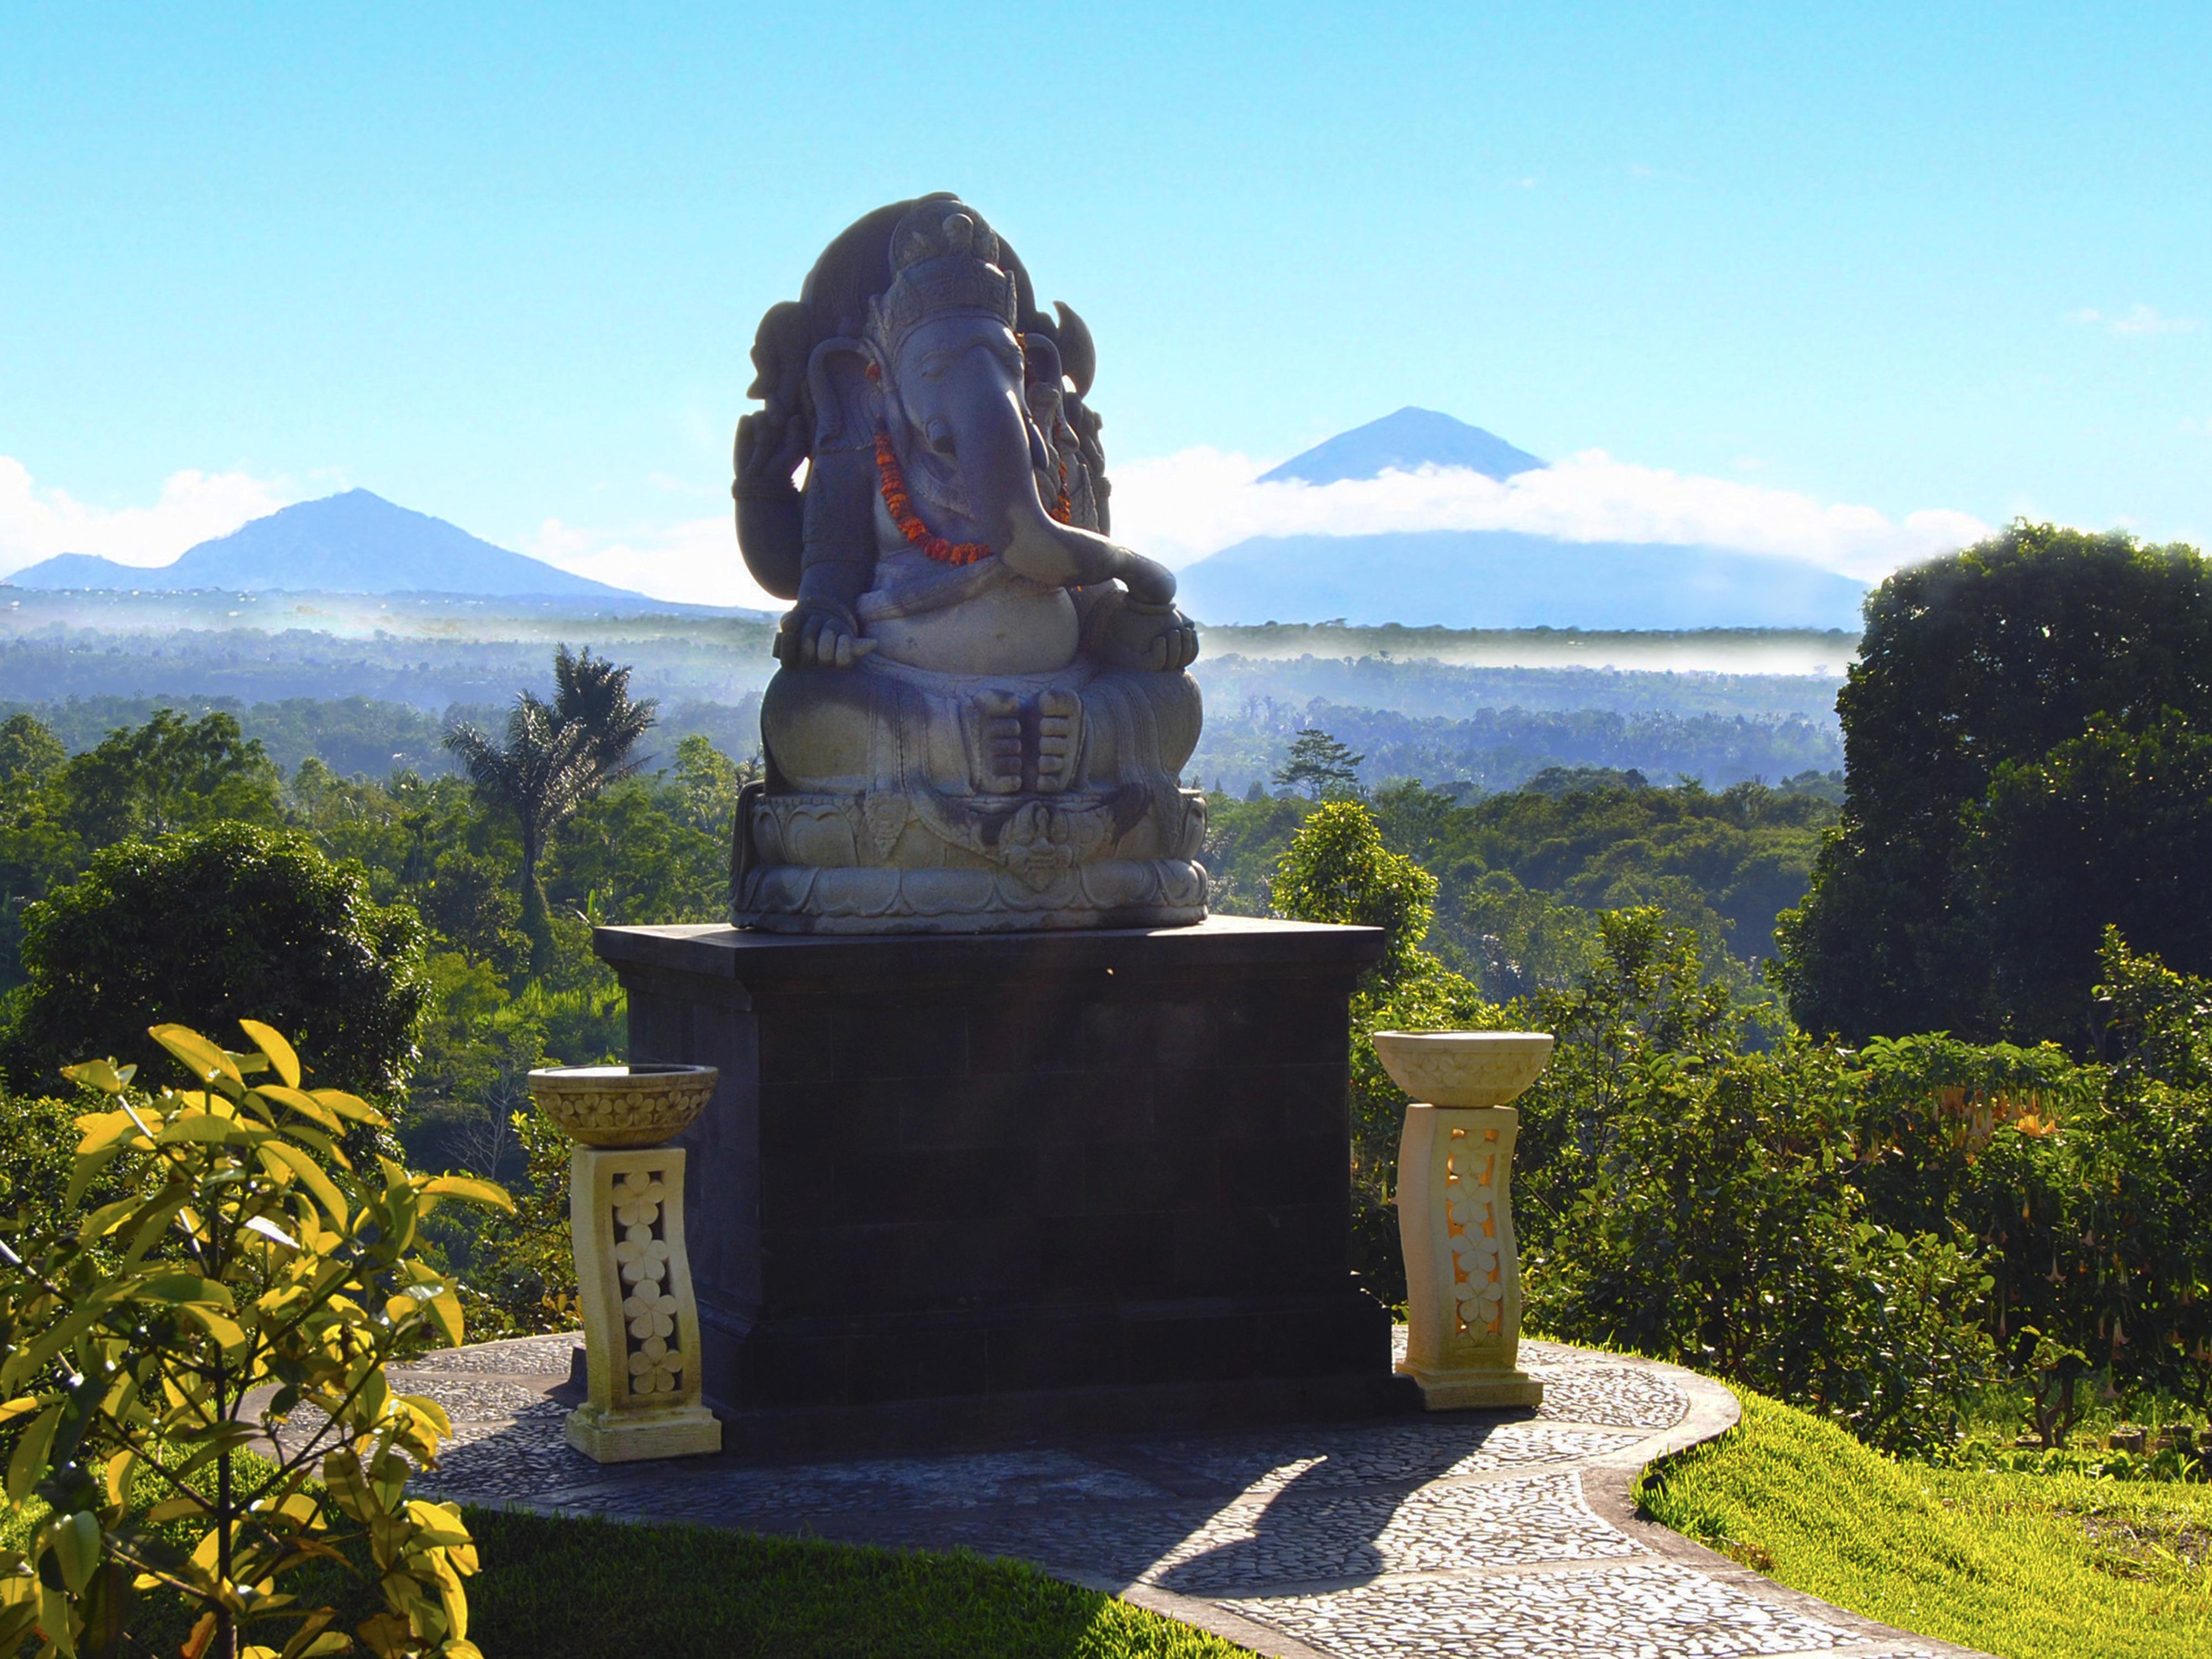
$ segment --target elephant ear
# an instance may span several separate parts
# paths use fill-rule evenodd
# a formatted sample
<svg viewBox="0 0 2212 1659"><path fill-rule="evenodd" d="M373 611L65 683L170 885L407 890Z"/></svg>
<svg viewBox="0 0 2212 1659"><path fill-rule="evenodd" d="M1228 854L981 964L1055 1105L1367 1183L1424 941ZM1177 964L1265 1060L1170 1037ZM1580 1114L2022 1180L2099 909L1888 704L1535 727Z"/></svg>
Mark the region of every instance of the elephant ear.
<svg viewBox="0 0 2212 1659"><path fill-rule="evenodd" d="M1097 358L1095 342L1086 324L1065 301L1054 301L1054 308L1059 319L1058 343L1063 370L1073 385L1078 397L1086 396L1095 378Z"/></svg>
<svg viewBox="0 0 2212 1659"><path fill-rule="evenodd" d="M862 339L842 336L827 338L816 346L808 362L808 380L816 417L812 456L872 448L874 431L882 418L883 401L880 384L868 374L875 359Z"/></svg>

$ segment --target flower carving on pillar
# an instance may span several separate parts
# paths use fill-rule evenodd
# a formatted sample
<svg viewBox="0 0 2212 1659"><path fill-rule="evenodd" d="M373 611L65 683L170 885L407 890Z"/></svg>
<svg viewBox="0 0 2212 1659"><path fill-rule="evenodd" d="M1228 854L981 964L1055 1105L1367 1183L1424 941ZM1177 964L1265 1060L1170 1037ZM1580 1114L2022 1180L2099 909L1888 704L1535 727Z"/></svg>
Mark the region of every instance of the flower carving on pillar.
<svg viewBox="0 0 2212 1659"><path fill-rule="evenodd" d="M678 1305L675 1297L656 1288L654 1293L648 1293L644 1286L626 1298L623 1305L631 1335L641 1340L653 1338L666 1339L674 1334L674 1322Z"/></svg>
<svg viewBox="0 0 2212 1659"><path fill-rule="evenodd" d="M617 1220L623 1227L652 1227L659 1219L660 1204L665 1200L665 1189L658 1176L641 1176L635 1172L621 1176L615 1188Z"/></svg>
<svg viewBox="0 0 2212 1659"><path fill-rule="evenodd" d="M680 1350L672 1349L664 1340L657 1336L647 1339L628 1358L633 1393L640 1395L673 1394L682 1386L683 1358Z"/></svg>
<svg viewBox="0 0 2212 1659"><path fill-rule="evenodd" d="M1497 1159L1494 1146L1475 1152L1459 1144L1447 1159L1446 1202L1454 1273L1454 1297L1460 1333L1495 1337L1500 1334L1504 1292L1502 1250L1498 1235L1493 1182ZM1465 1131L1454 1130L1455 1143L1463 1142ZM1494 1144L1496 1130L1486 1132Z"/></svg>
<svg viewBox="0 0 2212 1659"><path fill-rule="evenodd" d="M664 1210L668 1190L660 1170L625 1172L612 1189L614 1218L621 1236L613 1253L628 1292L621 1306L629 1343L626 1365L632 1395L675 1393L683 1386L684 1357L680 1341L675 1341L678 1301L664 1288L670 1272L671 1245L665 1235Z"/></svg>

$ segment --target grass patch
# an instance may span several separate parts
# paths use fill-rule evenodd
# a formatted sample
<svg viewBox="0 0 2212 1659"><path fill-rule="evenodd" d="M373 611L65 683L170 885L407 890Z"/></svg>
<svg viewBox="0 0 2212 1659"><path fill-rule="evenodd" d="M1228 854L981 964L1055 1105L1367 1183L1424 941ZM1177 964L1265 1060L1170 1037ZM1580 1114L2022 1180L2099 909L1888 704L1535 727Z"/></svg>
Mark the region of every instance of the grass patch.
<svg viewBox="0 0 2212 1659"><path fill-rule="evenodd" d="M1639 1482L1638 1498L1649 1516L1784 1583L1905 1630L1975 1647L2008 1659L2196 1659L2212 1650L2212 1492L2201 1486L2123 1482L2073 1475L1952 1471L1892 1460L1868 1449L1836 1426L1741 1389L1743 1423L1717 1441L1657 1463Z"/></svg>
<svg viewBox="0 0 2212 1659"><path fill-rule="evenodd" d="M644 1653L784 1656L801 1659L991 1655L1033 1659L1231 1659L1248 1651L1218 1638L1096 1592L1062 1583L1024 1565L970 1556L897 1552L807 1540L777 1540L691 1525L642 1526L472 1509L467 1515L485 1566L470 1583L471 1633L489 1659L621 1659Z"/></svg>
<svg viewBox="0 0 2212 1659"><path fill-rule="evenodd" d="M1109 1596L1060 1582L1025 1565L970 1555L902 1552L807 1540L779 1540L693 1525L637 1525L471 1508L465 1516L480 1550L483 1571L468 1581L470 1635L489 1659L634 1659L641 1654L712 1655L722 1659L1251 1659L1246 1649ZM329 1567L304 1571L286 1583L308 1605L337 1605L343 1631L383 1606L373 1582ZM156 1593L141 1599L131 1630L157 1651L175 1652L189 1623L179 1604ZM259 1639L285 1640L289 1625L264 1626Z"/></svg>

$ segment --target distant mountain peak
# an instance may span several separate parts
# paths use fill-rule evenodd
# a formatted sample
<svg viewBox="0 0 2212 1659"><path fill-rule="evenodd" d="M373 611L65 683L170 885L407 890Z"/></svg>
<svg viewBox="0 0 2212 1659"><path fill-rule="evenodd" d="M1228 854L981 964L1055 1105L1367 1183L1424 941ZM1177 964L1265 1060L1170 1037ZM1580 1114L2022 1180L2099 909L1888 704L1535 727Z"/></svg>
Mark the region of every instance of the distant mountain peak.
<svg viewBox="0 0 2212 1659"><path fill-rule="evenodd" d="M1547 465L1542 460L1487 431L1437 411L1409 406L1331 438L1261 475L1259 482L1298 481L1317 484L1376 477L1388 471L1413 471L1425 465L1470 470L1499 480Z"/></svg>
<svg viewBox="0 0 2212 1659"><path fill-rule="evenodd" d="M442 520L399 506L363 488L281 508L223 537L198 544L165 567L128 567L81 555L61 555L16 572L7 580L15 586L32 587L276 590L365 593L441 592L491 597L640 597L484 541Z"/></svg>

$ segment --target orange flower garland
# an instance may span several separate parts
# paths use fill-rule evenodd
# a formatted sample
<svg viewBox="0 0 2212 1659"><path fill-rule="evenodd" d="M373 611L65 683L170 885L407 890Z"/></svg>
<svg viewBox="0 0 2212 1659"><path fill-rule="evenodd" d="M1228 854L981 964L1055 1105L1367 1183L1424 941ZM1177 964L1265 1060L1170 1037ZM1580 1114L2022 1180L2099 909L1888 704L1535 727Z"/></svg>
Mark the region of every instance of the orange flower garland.
<svg viewBox="0 0 2212 1659"><path fill-rule="evenodd" d="M933 561L956 566L970 565L993 555L994 550L986 543L953 543L931 532L915 511L888 430L879 424L875 431L875 454L882 496L891 520L908 542ZM1050 515L1058 522L1068 523L1072 516L1072 505L1066 482L1065 459L1060 465L1060 488Z"/></svg>
<svg viewBox="0 0 2212 1659"><path fill-rule="evenodd" d="M875 453L882 496L892 520L907 539L933 561L963 567L991 556L994 550L986 543L952 543L932 533L915 513L888 430L879 424L875 432Z"/></svg>

